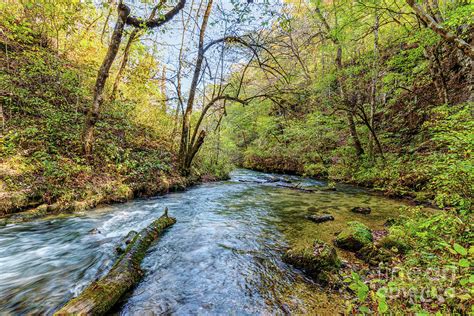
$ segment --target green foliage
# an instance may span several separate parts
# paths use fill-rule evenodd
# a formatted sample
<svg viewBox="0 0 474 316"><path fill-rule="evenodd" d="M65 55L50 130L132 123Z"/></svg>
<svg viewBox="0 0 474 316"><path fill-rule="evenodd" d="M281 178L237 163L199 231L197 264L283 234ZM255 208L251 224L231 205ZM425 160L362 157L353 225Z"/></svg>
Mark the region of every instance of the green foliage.
<svg viewBox="0 0 474 316"><path fill-rule="evenodd" d="M472 153L474 150L474 122L470 117L472 109L473 103L467 103L454 106L442 106L435 109L434 114L434 119L426 123L427 128L432 134L432 141L436 143L442 149L435 152L426 160L431 166L432 179L428 186L429 189L436 192L435 199L436 203L440 206L455 206L461 209L468 209L473 206L474 196L474 163L472 159Z"/></svg>
<svg viewBox="0 0 474 316"><path fill-rule="evenodd" d="M470 312L468 301L472 301L474 280L471 273L474 257L472 215L460 215L455 212L438 212L434 214L425 214L421 208L411 210L413 214L390 229L391 233L396 232L399 242L410 243L413 248L407 252L403 261L391 266L381 266L382 274L369 273L363 276L354 273L346 277L346 281L351 289L357 293L362 293L347 304L349 309L357 308L361 312L378 309L378 313L384 313L387 304L393 309L403 309L411 313L456 313L464 314Z"/></svg>
<svg viewBox="0 0 474 316"><path fill-rule="evenodd" d="M51 4L26 1L15 10L1 11L0 16L4 18L0 24L3 34L7 34L7 49L0 50L0 62L5 66L0 76L0 91L5 91L0 100L3 110L7 115L4 132L0 142L0 155L3 167L7 172L1 175L1 191L25 193L26 201L14 204L7 212L42 203L53 204L65 204L80 200L86 200L88 205L94 205L99 201L125 200L136 194L155 194L162 190L161 185L173 172L173 157L164 138L170 133L171 126L160 126L156 121L170 121L160 108L151 105L153 98L150 90L154 90L154 96L159 98L157 86L139 78L134 78L133 85L123 84L124 91L134 88L133 98L104 103L100 121L97 125L93 161L88 161L83 157L81 136L86 112L90 102L91 86L96 75L96 68L91 72L90 64L98 65L102 54L89 54L85 60L82 55L91 47L102 47L94 36L85 37L70 27L86 18L83 12L94 11L86 2L77 3L68 1ZM135 75L145 77L151 66L148 53L135 57L140 67ZM70 44L67 53L70 59L58 55L66 37L70 38L76 36L81 38L79 50ZM29 10L39 15L33 22L28 15L22 15ZM48 43L53 33L60 44ZM57 21L45 28L45 22L57 18ZM55 30L60 31L57 38Z"/></svg>
<svg viewBox="0 0 474 316"><path fill-rule="evenodd" d="M467 2L460 6L457 6L448 11L446 15L444 24L449 27L455 29L461 26L472 24L472 19L474 16L474 4Z"/></svg>

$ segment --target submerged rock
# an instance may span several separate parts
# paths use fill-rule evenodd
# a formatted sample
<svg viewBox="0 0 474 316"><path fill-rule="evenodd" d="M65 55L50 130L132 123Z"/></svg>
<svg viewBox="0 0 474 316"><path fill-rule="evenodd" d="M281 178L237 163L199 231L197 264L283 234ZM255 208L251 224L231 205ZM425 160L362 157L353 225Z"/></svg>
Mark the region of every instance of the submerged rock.
<svg viewBox="0 0 474 316"><path fill-rule="evenodd" d="M365 225L357 221L352 221L348 223L348 227L341 231L337 236L334 242L337 247L350 251L357 251L369 244L373 241L372 231Z"/></svg>
<svg viewBox="0 0 474 316"><path fill-rule="evenodd" d="M351 212L362 214L370 214L371 212L371 208L369 207L355 207L351 209Z"/></svg>
<svg viewBox="0 0 474 316"><path fill-rule="evenodd" d="M88 234L94 235L95 234L101 234L101 231L99 229L95 228L94 228L90 230L89 229Z"/></svg>
<svg viewBox="0 0 474 316"><path fill-rule="evenodd" d="M316 223L322 223L327 221L331 221L335 219L334 218L332 215L328 214L325 214L321 215L310 215L306 216L306 218Z"/></svg>
<svg viewBox="0 0 474 316"><path fill-rule="evenodd" d="M335 248L320 240L316 240L312 246L301 249L291 249L284 254L283 261L296 267L304 270L304 272L317 281L324 283L331 281L331 272L335 272L341 267L341 262L337 255Z"/></svg>
<svg viewBox="0 0 474 316"><path fill-rule="evenodd" d="M336 187L334 186L327 186L326 187L322 187L321 186L320 191L337 191Z"/></svg>

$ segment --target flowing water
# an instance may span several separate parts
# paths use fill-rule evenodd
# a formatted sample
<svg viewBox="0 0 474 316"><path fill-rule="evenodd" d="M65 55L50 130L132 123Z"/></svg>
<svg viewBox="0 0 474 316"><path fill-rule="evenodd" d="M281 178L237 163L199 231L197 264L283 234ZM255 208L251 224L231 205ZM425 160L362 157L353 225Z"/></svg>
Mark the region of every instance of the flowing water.
<svg viewBox="0 0 474 316"><path fill-rule="evenodd" d="M303 192L281 187L285 182L263 182L272 175L245 170L236 170L229 181L203 184L179 193L97 209L76 217L49 219L8 226L0 228L0 315L45 313L50 314L94 280L106 273L117 257L115 247L130 230L139 230L161 215L165 207L169 207L169 213L177 219L177 223L166 231L158 243L150 248L142 264L146 272L142 280L115 309L115 314L136 315L174 314L178 315L227 314L232 315L306 313L331 314L341 307L338 296L324 291L305 277L297 270L281 262L281 254L290 246L296 246L320 238L329 242L348 220L359 220L374 228L380 228L386 218L396 216L401 202L387 199L350 186L338 186L338 191ZM309 206L328 211L335 216L335 221L318 224L307 221L304 216L311 213ZM299 177L274 175L280 179L304 186L322 186L326 183ZM349 212L352 206L371 206L372 215L360 215Z"/></svg>

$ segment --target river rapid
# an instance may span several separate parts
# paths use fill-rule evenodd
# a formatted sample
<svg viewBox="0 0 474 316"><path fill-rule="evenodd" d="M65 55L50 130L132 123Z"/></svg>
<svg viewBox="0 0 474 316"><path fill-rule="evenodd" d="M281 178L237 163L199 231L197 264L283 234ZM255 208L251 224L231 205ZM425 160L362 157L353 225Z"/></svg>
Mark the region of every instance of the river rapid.
<svg viewBox="0 0 474 316"><path fill-rule="evenodd" d="M121 239L131 230L140 230L162 214L164 208L168 206L170 215L177 218L177 223L166 231L160 240L150 248L142 264L146 273L141 282L119 304L112 313L124 315L149 315L162 314L185 315L248 315L302 313L332 314L342 307L340 296L325 291L305 277L296 269L282 262L281 256L288 247L319 238L330 242L348 220L358 220L374 228L380 228L387 217L396 217L402 202L388 199L351 186L337 185L337 191L321 191L310 193L287 189L283 185L324 186L324 182L296 176L273 175L246 170L235 170L228 181L202 184L191 188L187 191L100 208L73 217L45 219L26 223L0 227L0 315L37 314L51 314L72 297L78 294L92 281L106 273L117 257L115 250ZM308 207L329 211L335 217L334 221L318 224L309 221L303 216L311 214ZM369 206L373 209L370 215L355 214L348 211L355 206Z"/></svg>

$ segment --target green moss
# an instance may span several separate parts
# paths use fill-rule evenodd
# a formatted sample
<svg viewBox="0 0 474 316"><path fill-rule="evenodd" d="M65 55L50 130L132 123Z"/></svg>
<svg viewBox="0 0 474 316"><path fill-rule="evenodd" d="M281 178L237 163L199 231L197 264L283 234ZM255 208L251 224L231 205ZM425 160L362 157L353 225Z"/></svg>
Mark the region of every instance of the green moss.
<svg viewBox="0 0 474 316"><path fill-rule="evenodd" d="M286 262L304 270L308 275L321 282L326 283L332 278L330 273L335 271L340 267L341 263L334 248L320 240L316 240L313 245L305 247L301 249L291 249L284 254L283 259Z"/></svg>
<svg viewBox="0 0 474 316"><path fill-rule="evenodd" d="M353 251L357 251L367 245L371 243L373 239L371 230L363 224L357 221L352 221L348 223L348 227L338 234L335 240L335 244L339 247L346 250Z"/></svg>
<svg viewBox="0 0 474 316"><path fill-rule="evenodd" d="M361 248L357 253L357 257L372 265L376 266L377 265L381 262L388 262L391 260L392 256L391 252L386 249L379 246L372 244L374 243L370 243Z"/></svg>
<svg viewBox="0 0 474 316"><path fill-rule="evenodd" d="M391 227L389 230L389 234L381 239L379 242L380 246L386 249L393 250L397 252L405 253L412 248L407 240L406 233L398 227Z"/></svg>

